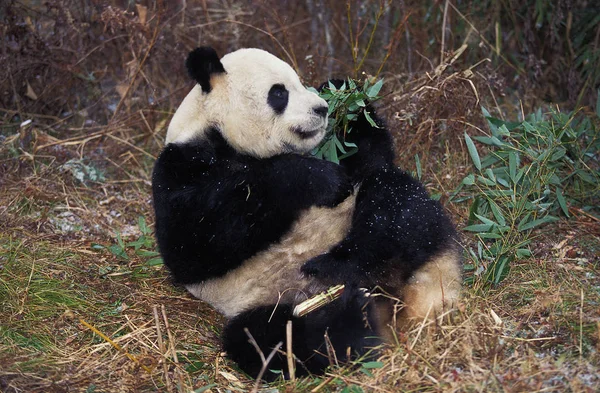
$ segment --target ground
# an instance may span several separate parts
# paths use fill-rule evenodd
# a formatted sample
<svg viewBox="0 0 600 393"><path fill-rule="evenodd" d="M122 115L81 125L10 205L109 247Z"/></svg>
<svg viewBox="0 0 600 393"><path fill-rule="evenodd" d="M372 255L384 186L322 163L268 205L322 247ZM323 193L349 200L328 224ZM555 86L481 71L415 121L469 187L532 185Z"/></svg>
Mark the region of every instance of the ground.
<svg viewBox="0 0 600 393"><path fill-rule="evenodd" d="M163 266L155 259L150 181L154 153L136 151L125 134L88 140L86 135L66 141L51 138L40 128L26 126L14 138L5 138L0 163L0 297L2 317L0 321L0 389L7 392L26 392L199 391L242 391L255 385L221 353L219 337L224 320L217 312L172 284ZM423 323L397 336L397 344L389 348L380 362L371 362L348 369L333 368L324 378L281 383L275 386L286 391L331 391L397 391L401 389L425 391L596 391L599 386L600 305L599 226L595 217L581 214L540 230L533 244L534 256L513 266L509 278L495 288L465 287L459 309L438 323ZM439 190L452 187L456 176L433 161L425 166L424 177L433 179L429 187ZM460 227L466 214L459 205L447 205ZM458 151L445 160L461 163L464 153ZM79 156L84 143L86 158Z"/></svg>
<svg viewBox="0 0 600 393"><path fill-rule="evenodd" d="M150 186L152 166L162 147L168 121L191 85L183 66L186 52L200 44L213 44L221 54L245 46L265 47L303 71L304 82L316 86L334 72L361 78L378 73L385 78L383 97L377 104L392 133L400 168L419 173L431 193L439 196L460 229L466 227L469 206L450 201L450 195L472 167L463 134L484 135L487 131L481 105L500 118L516 119L567 96L565 104L585 115L594 114L589 102L596 102L594 61L574 57L575 52L598 56L598 21L584 33L596 40L570 40L565 1L549 11L551 21L535 19L539 4L507 14L502 7L515 8L512 2L495 2L494 15L478 16L489 2L456 2L462 13L450 1L408 2L347 1L349 9L331 14L324 1L200 2L95 2L67 0L21 0L0 5L1 54L0 97L0 392L238 392L259 388L265 391L310 392L593 392L600 391L600 220L577 206L570 206L571 217L535 229L531 257L514 262L507 278L498 285L465 284L458 308L434 322L422 322L400 333L378 361L360 362L350 367L332 367L325 376L258 386L223 355L219 337L225 318L172 283L156 254ZM584 12L567 15L576 22L591 14L589 2L575 2ZM465 250L474 243L472 236L462 230ZM501 27L507 31L504 42L493 42ZM326 22L313 23L315 13ZM546 23L539 29L529 20ZM509 14L513 25L501 18Z"/></svg>

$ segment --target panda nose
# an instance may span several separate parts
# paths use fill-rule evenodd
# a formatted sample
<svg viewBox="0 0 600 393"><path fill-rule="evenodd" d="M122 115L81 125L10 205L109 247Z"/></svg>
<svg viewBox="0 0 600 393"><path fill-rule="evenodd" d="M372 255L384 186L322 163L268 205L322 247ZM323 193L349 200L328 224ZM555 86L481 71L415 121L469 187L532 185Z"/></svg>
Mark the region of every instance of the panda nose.
<svg viewBox="0 0 600 393"><path fill-rule="evenodd" d="M313 108L313 112L317 115L322 117L326 117L328 113L328 107L326 106L318 106Z"/></svg>

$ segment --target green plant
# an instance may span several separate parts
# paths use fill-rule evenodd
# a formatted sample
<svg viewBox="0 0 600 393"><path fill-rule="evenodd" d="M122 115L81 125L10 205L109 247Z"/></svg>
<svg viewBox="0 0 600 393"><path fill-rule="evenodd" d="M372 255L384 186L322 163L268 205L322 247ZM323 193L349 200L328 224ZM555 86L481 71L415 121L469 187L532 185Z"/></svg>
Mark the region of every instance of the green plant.
<svg viewBox="0 0 600 393"><path fill-rule="evenodd" d="M90 182L104 182L105 178L104 173L91 164L86 164L85 160L79 159L71 159L62 165L62 169L71 173L77 180L86 185Z"/></svg>
<svg viewBox="0 0 600 393"><path fill-rule="evenodd" d="M313 155L336 163L358 151L356 145L346 141L346 135L353 131L351 123L363 115L372 127L378 127L366 109L367 105L379 99L378 95L383 84L383 80L379 80L372 85L367 78L362 85L351 79L347 79L338 89L331 81L319 94L329 105L329 120L326 135L318 147L313 151Z"/></svg>
<svg viewBox="0 0 600 393"><path fill-rule="evenodd" d="M128 251L132 249L134 255L144 260L144 266L148 267L160 265L163 263L162 259L156 249L155 240L152 231L147 225L144 217L140 216L138 219L138 227L141 233L141 235L136 240L129 242L125 242L122 238L120 233L116 232L116 237L117 243L107 246L99 244L92 244L92 249L97 250L107 250L119 259L128 261L130 258Z"/></svg>
<svg viewBox="0 0 600 393"><path fill-rule="evenodd" d="M469 256L472 262L465 267L472 273L469 282L481 276L489 283L497 284L507 276L512 260L532 256L528 246L532 239L532 231L541 225L558 220L559 215L570 216L569 206L579 206L590 214L598 213L598 197L600 189L600 177L598 173L600 140L599 121L574 114L552 113L546 115L539 111L521 122L507 122L494 118L483 108L492 135L472 137L487 147L488 152L482 160L471 137L465 133L465 142L476 171L465 177L453 196L455 202L471 200L468 224L463 230L473 233L477 239L475 249L469 249ZM596 113L600 119L600 99Z"/></svg>

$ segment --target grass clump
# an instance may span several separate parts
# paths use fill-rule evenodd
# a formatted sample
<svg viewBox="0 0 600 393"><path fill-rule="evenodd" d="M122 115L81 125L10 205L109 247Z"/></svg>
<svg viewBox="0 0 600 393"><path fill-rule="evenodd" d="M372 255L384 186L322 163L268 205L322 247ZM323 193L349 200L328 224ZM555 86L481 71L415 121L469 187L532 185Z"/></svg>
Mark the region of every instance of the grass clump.
<svg viewBox="0 0 600 393"><path fill-rule="evenodd" d="M534 229L544 224L557 221L560 216L570 217L575 212L587 215L598 215L598 193L600 189L599 160L597 153L600 147L600 101L594 118L579 116L575 113L566 114L558 112L543 114L539 111L520 122L509 122L494 118L483 108L483 112L489 126L491 135L470 137L465 132L465 142L475 170L464 178L454 195L454 201L470 201L468 224L463 230L473 233L477 240L474 248L469 249L469 258L473 262L466 267L472 274L468 281L472 283L480 276L487 283L497 284L505 279L514 260L532 256L529 246ZM485 145L487 153L482 159L473 139Z"/></svg>
<svg viewBox="0 0 600 393"><path fill-rule="evenodd" d="M116 257L121 260L128 261L131 259L130 254L142 260L144 264L139 268L158 266L163 264L162 258L156 248L155 240L152 229L148 226L144 217L139 215L138 220L138 227L141 234L137 239L129 242L124 241L120 233L116 232L116 244L112 244L107 246L94 243L91 247L95 250L107 250Z"/></svg>

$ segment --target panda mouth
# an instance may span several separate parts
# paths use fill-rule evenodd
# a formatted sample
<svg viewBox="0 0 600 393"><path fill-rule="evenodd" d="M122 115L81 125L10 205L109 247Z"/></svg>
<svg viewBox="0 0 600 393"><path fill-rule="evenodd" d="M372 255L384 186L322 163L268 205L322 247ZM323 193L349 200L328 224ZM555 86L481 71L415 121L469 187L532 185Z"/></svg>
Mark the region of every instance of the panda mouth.
<svg viewBox="0 0 600 393"><path fill-rule="evenodd" d="M318 128L313 130L307 130L300 127L292 127L292 131L302 139L309 139L313 138L322 132L322 128Z"/></svg>

